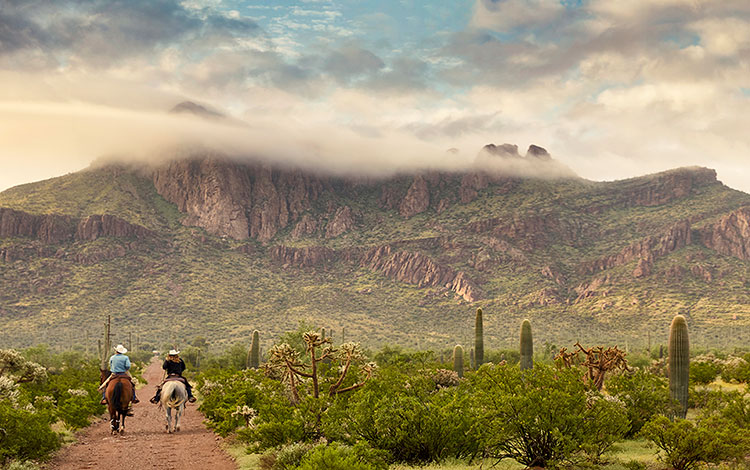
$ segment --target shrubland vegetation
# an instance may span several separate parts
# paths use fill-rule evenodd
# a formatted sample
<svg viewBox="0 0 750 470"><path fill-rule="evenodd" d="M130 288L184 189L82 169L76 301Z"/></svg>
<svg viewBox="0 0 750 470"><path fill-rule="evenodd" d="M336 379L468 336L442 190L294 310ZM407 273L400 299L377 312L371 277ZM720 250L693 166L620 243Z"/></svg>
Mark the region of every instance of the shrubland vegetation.
<svg viewBox="0 0 750 470"><path fill-rule="evenodd" d="M0 468L15 466L23 468L23 461L42 460L61 445L66 434L88 425L92 416L103 414L106 406L98 404L101 396L97 390L100 376L98 360L79 351L52 353L45 345L19 351L8 349L0 349ZM137 363L133 371L137 378L139 367Z"/></svg>
<svg viewBox="0 0 750 470"><path fill-rule="evenodd" d="M520 370L518 351L484 349L484 364L472 369L468 351L464 362L456 361L454 351L416 351L387 346L377 351L361 351L355 346L324 342L324 336L305 324L296 331L283 335L266 354L259 369L245 368L249 361L247 347L232 347L221 356L204 355L197 380L208 425L221 435L232 436L259 457L257 466L265 470L326 468L380 469L427 465L431 468L474 468L481 463L516 462L517 467L572 468L639 468L691 470L710 464L717 468L745 468L750 457L750 391L742 378L748 358L716 352L696 354L690 361L698 366L689 384L690 404L688 419L669 419L681 410L678 401L671 397L662 359L656 350L630 353L630 365L610 370L600 389L590 375L587 361L553 362L548 347L537 350L532 368ZM617 454L617 449L646 439L653 448L650 458L634 460ZM738 384L739 390L727 391L706 383L705 364L711 364L712 374ZM342 376L353 347L359 352ZM463 368L463 379L453 369L455 364ZM335 384L342 393L329 393Z"/></svg>

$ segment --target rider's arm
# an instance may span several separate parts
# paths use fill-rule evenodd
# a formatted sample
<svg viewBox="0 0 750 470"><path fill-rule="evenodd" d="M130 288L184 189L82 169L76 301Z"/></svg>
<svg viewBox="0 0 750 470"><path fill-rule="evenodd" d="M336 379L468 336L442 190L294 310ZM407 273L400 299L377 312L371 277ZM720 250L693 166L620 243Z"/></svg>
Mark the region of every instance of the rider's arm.
<svg viewBox="0 0 750 470"><path fill-rule="evenodd" d="M125 357L126 360L125 365L125 369L128 370L129 370L131 366L131 362L128 356Z"/></svg>

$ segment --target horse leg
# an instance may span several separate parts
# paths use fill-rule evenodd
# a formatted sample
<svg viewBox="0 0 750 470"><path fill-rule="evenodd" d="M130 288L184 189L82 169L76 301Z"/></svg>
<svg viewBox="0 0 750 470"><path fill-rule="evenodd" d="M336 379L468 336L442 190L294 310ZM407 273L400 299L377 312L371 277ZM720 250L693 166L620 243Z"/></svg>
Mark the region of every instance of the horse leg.
<svg viewBox="0 0 750 470"><path fill-rule="evenodd" d="M176 409L175 426L175 431L180 431L180 425L182 413L182 409L183 405L181 405Z"/></svg>
<svg viewBox="0 0 750 470"><path fill-rule="evenodd" d="M168 405L164 408L166 408L166 431L171 434L171 409Z"/></svg>
<svg viewBox="0 0 750 470"><path fill-rule="evenodd" d="M120 428L119 432L121 435L124 434L125 430L125 426L126 412L121 411L120 414Z"/></svg>

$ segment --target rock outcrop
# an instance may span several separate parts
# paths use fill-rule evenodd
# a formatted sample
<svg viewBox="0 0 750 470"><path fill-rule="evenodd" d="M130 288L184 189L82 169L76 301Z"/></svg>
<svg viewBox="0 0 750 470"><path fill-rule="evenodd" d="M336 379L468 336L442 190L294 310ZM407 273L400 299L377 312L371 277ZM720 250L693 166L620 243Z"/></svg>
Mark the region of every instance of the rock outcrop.
<svg viewBox="0 0 750 470"><path fill-rule="evenodd" d="M175 204L180 211L188 215L183 221L185 225L202 227L212 234L228 236L237 239L247 238L249 234L249 222L245 206L250 199L250 180L242 166L223 159L210 157L197 159L173 161L159 167L153 172L152 179L158 193L167 200Z"/></svg>
<svg viewBox="0 0 750 470"><path fill-rule="evenodd" d="M336 252L329 248L321 246L302 247L300 248L279 245L272 247L269 251L269 255L272 261L278 264L286 267L311 268L323 266L328 264L336 260L337 256Z"/></svg>
<svg viewBox="0 0 750 470"><path fill-rule="evenodd" d="M84 218L79 221L77 226L75 238L79 240L93 241L101 237L141 238L146 238L155 237L154 233L142 226L136 224L132 224L118 217L111 215L106 214L102 215L91 215Z"/></svg>
<svg viewBox="0 0 750 470"><path fill-rule="evenodd" d="M24 212L6 208L0 208L0 238L22 237L36 239L45 243L54 244L72 240L75 230L75 222L72 217L52 214L42 215L35 215Z"/></svg>
<svg viewBox="0 0 750 470"><path fill-rule="evenodd" d="M298 239L299 238L316 233L318 229L319 223L312 215L308 214L304 214L300 220L296 224L291 233L292 238Z"/></svg>
<svg viewBox="0 0 750 470"><path fill-rule="evenodd" d="M46 244L58 244L77 240L92 241L102 237L141 238L147 238L155 236L153 232L140 225L130 223L116 216L106 214L102 215L92 215L79 219L68 216L51 214L45 215L37 215L6 208L0 208L0 238L24 237L38 240Z"/></svg>
<svg viewBox="0 0 750 470"><path fill-rule="evenodd" d="M408 218L425 211L430 205L430 194L427 182L422 175L417 175L414 179L399 207L399 212L401 216Z"/></svg>
<svg viewBox="0 0 750 470"><path fill-rule="evenodd" d="M744 260L750 260L750 207L743 207L722 217L716 222L704 228L699 231L701 242L706 246L722 254L735 257Z"/></svg>
<svg viewBox="0 0 750 470"><path fill-rule="evenodd" d="M578 271L584 274L591 274L618 266L624 265L637 260L645 260L639 263L634 273L637 278L649 274L652 261L657 258L689 245L693 238L689 221L682 221L675 224L662 234L648 237L633 243L615 254L584 263L579 266Z"/></svg>
<svg viewBox="0 0 750 470"><path fill-rule="evenodd" d="M632 180L633 184L622 192L617 199L617 203L626 206L656 206L666 204L672 201L686 197L699 187L717 183L715 170L697 167L681 168L664 172L648 177L643 177Z"/></svg>
<svg viewBox="0 0 750 470"><path fill-rule="evenodd" d="M584 219L565 217L550 213L528 213L526 214L516 214L512 217L496 217L472 222L466 225L467 231L474 233L488 233L497 238L511 240L518 246L527 250L543 248L554 242L563 242L574 246L579 245L585 233L591 229L590 225Z"/></svg>
<svg viewBox="0 0 750 470"><path fill-rule="evenodd" d="M162 165L153 171L152 178L158 193L177 206L180 211L187 214L182 224L201 227L214 235L225 236L240 240L251 237L263 242L271 240L278 231L299 220L302 214L310 209L323 191L333 192L329 179L296 170L273 169L260 165L249 165L237 163L215 155L209 157L175 161Z"/></svg>
<svg viewBox="0 0 750 470"><path fill-rule="evenodd" d="M480 298L479 290L474 284L463 272L456 273L452 268L439 265L429 257L419 252L399 251L394 250L389 244L370 249L362 258L361 265L380 272L387 276L397 280L422 287L431 287L440 286L452 290L469 302L474 302Z"/></svg>
<svg viewBox="0 0 750 470"><path fill-rule="evenodd" d="M352 210L349 206L344 206L338 208L326 227L326 238L335 238L350 230L354 227L355 222Z"/></svg>

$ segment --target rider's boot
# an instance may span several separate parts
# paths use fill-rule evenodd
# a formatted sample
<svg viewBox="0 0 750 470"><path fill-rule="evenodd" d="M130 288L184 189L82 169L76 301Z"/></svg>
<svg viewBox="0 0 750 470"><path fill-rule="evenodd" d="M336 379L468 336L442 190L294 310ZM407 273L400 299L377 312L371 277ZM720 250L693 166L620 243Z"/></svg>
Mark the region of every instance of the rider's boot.
<svg viewBox="0 0 750 470"><path fill-rule="evenodd" d="M105 405L108 403L106 397L105 398L105 393L103 390L102 394L102 398L100 402L100 404Z"/></svg>
<svg viewBox="0 0 750 470"><path fill-rule="evenodd" d="M157 388L157 390L155 396L150 399L150 402L154 404L160 403L159 402L160 400L161 388Z"/></svg>
<svg viewBox="0 0 750 470"><path fill-rule="evenodd" d="M138 403L141 401L137 398L136 394L135 385L133 385L133 390L132 403Z"/></svg>

